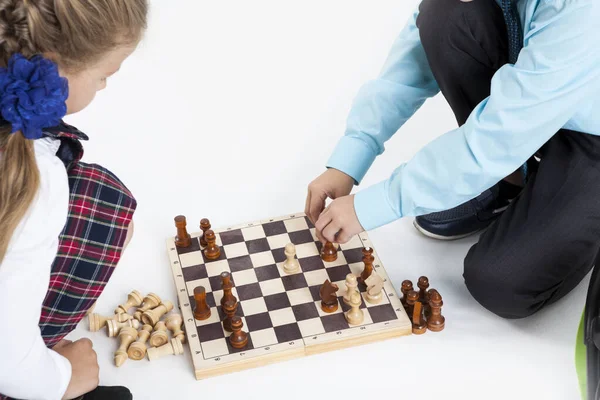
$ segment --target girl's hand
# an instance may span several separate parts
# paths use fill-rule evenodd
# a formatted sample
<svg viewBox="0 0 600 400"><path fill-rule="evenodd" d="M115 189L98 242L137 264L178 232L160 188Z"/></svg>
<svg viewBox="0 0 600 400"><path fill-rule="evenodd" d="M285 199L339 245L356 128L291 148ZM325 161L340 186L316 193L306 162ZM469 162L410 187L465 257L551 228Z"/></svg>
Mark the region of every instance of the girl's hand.
<svg viewBox="0 0 600 400"><path fill-rule="evenodd" d="M320 216L315 224L316 234L320 241L343 244L347 242L354 236L364 231L357 217L354 206L354 195L350 195L341 197L333 201Z"/></svg>

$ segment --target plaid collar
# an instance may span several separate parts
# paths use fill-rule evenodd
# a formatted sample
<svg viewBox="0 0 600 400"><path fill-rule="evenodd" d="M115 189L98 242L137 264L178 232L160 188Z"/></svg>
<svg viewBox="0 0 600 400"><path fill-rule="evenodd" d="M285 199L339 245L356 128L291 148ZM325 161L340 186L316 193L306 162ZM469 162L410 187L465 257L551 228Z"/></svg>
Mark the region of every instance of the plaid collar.
<svg viewBox="0 0 600 400"><path fill-rule="evenodd" d="M47 137L56 138L54 139L66 138L89 141L89 137L84 133L79 130L75 127L68 124L61 120L61 123L54 127L44 129L44 135Z"/></svg>

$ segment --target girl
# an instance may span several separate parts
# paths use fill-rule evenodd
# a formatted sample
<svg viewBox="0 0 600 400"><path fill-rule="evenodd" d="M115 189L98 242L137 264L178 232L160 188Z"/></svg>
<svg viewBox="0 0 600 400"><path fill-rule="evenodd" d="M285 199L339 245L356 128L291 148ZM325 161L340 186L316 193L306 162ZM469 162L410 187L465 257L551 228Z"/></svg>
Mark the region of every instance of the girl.
<svg viewBox="0 0 600 400"><path fill-rule="evenodd" d="M147 0L0 0L0 67L0 124L0 322L0 398L43 399L63 399L132 398L125 388L98 388L98 366L91 342L87 338L72 343L63 339L85 315L102 291L131 235L131 218L137 204L130 192L113 174L100 166L81 163L83 133L61 121L64 116L83 110L106 85L106 81L135 49L146 29Z"/></svg>

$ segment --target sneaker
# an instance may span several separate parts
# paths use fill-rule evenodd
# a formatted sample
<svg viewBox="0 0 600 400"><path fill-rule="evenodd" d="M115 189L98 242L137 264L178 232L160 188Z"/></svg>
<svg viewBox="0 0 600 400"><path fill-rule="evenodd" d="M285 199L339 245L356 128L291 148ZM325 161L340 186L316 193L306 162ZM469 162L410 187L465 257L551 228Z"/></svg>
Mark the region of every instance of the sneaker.
<svg viewBox="0 0 600 400"><path fill-rule="evenodd" d="M522 187L502 181L475 198L452 209L416 217L413 224L419 232L428 237L441 240L453 240L463 238L472 235L485 229L501 215L522 190Z"/></svg>
<svg viewBox="0 0 600 400"><path fill-rule="evenodd" d="M99 386L94 390L77 399L84 400L132 400L133 398L132 393L126 387L118 386Z"/></svg>

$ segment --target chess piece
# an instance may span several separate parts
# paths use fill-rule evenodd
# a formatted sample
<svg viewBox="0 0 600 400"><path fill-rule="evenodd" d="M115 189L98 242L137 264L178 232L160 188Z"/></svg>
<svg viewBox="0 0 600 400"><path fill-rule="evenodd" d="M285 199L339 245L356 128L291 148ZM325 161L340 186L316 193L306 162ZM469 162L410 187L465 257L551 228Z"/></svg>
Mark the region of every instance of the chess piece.
<svg viewBox="0 0 600 400"><path fill-rule="evenodd" d="M172 337L178 338L182 344L185 343L185 335L181 327L183 320L181 314L171 314L164 321L167 329L172 332Z"/></svg>
<svg viewBox="0 0 600 400"><path fill-rule="evenodd" d="M320 254L323 261L328 262L333 262L337 260L337 250L333 243L326 241L326 242L322 248Z"/></svg>
<svg viewBox="0 0 600 400"><path fill-rule="evenodd" d="M200 245L205 248L208 244L205 237L206 233L210 228L211 230L211 225L208 219L204 218L200 221L200 227L203 233L200 239Z"/></svg>
<svg viewBox="0 0 600 400"><path fill-rule="evenodd" d="M223 322L223 327L226 331L231 332L232 332L232 322L238 307L238 305L237 301L233 301L229 300L224 303L223 308L223 312L225 313L226 317Z"/></svg>
<svg viewBox="0 0 600 400"><path fill-rule="evenodd" d="M171 341L159 347L151 348L147 350L147 357L149 361L153 361L161 357L168 355L182 355L184 352L182 343L180 342L178 338L172 338Z"/></svg>
<svg viewBox="0 0 600 400"><path fill-rule="evenodd" d="M110 317L103 316L97 313L93 313L88 315L89 327L90 332L96 332L103 328L106 324L108 320L114 320L118 322L124 322L131 319L131 315L123 313L124 314L116 314Z"/></svg>
<svg viewBox="0 0 600 400"><path fill-rule="evenodd" d="M248 334L242 330L243 324L242 319L238 316L233 316L231 325L233 333L229 337L231 346L236 349L243 349L247 345L248 341Z"/></svg>
<svg viewBox="0 0 600 400"><path fill-rule="evenodd" d="M170 301L166 300L166 301L162 302L159 306L153 309L145 311L142 315L142 323L151 325L154 327L163 315L169 312L173 309L173 305Z"/></svg>
<svg viewBox="0 0 600 400"><path fill-rule="evenodd" d="M401 291L403 295L401 299L401 302L405 309L406 310L408 310L407 299L408 293L413 290L413 285L411 281L409 280L404 280L401 285Z"/></svg>
<svg viewBox="0 0 600 400"><path fill-rule="evenodd" d="M337 291L339 290L338 286L328 280L326 280L320 289L321 307L324 312L328 313L332 313L338 310L338 306Z"/></svg>
<svg viewBox="0 0 600 400"><path fill-rule="evenodd" d="M423 334L426 332L427 326L425 319L423 318L422 307L422 303L419 301L415 301L413 305L412 318L412 334ZM417 292L412 292L415 293ZM412 302L412 297L411 300Z"/></svg>
<svg viewBox="0 0 600 400"><path fill-rule="evenodd" d="M299 261L295 258L296 254L296 250L294 244L288 243L285 247L285 251L286 259L283 264L283 268L286 273L291 274L297 272L300 268Z"/></svg>
<svg viewBox="0 0 600 400"><path fill-rule="evenodd" d="M407 306L406 310L409 317L412 320L413 311L416 303L418 303L418 292L412 290L408 292L407 297Z"/></svg>
<svg viewBox="0 0 600 400"><path fill-rule="evenodd" d="M432 288L427 291L425 298L426 299L424 305L423 310L424 308L424 317L428 320L431 314L431 311L430 300L433 293L437 293L439 294L436 289Z"/></svg>
<svg viewBox="0 0 600 400"><path fill-rule="evenodd" d="M96 300L86 312L85 315L87 316L93 313L94 310L96 306Z"/></svg>
<svg viewBox="0 0 600 400"><path fill-rule="evenodd" d="M120 345L118 349L114 352L114 361L116 366L119 367L128 359L128 355L127 350L130 344L138 337L138 333L136 329L132 327L124 327L119 334Z"/></svg>
<svg viewBox="0 0 600 400"><path fill-rule="evenodd" d="M228 301L237 302L237 298L232 294L233 282L231 282L231 274L225 271L220 274L222 281L223 297L220 302L222 307Z"/></svg>
<svg viewBox="0 0 600 400"><path fill-rule="evenodd" d="M143 301L141 294L137 290L133 290L128 296L126 303L120 305L115 309L114 313L116 314L127 313L129 309L133 307L137 307L141 305Z"/></svg>
<svg viewBox="0 0 600 400"><path fill-rule="evenodd" d="M421 276L418 280L417 285L419 289L419 301L425 305L428 301L427 296L427 290L429 287L429 281L427 277L425 276Z"/></svg>
<svg viewBox="0 0 600 400"><path fill-rule="evenodd" d="M149 293L144 299L142 306L137 309L133 317L139 321L141 320L142 314L146 311L156 307L162 302L161 298L157 295L153 293Z"/></svg>
<svg viewBox="0 0 600 400"><path fill-rule="evenodd" d="M445 317L441 315L441 310L443 303L441 295L436 291L430 294L430 298L429 302L431 311L431 314L427 321L427 327L430 331L437 332L442 331L445 326Z"/></svg>
<svg viewBox="0 0 600 400"><path fill-rule="evenodd" d="M373 249L369 247L367 247L362 249L364 268L361 274L360 279L362 282L365 282L371 274L373 270L373 266L374 258L372 254L373 253Z"/></svg>
<svg viewBox="0 0 600 400"><path fill-rule="evenodd" d="M215 233L211 230L207 230L204 235L207 245L205 249L204 248L204 253L205 257L209 260L215 260L220 257L221 253L220 247L216 243L216 238Z"/></svg>
<svg viewBox="0 0 600 400"><path fill-rule="evenodd" d="M180 215L175 217L175 223L177 230L177 235L175 238L175 243L177 247L184 248L191 246L191 238L187 231L186 226L187 224L185 216Z"/></svg>
<svg viewBox="0 0 600 400"><path fill-rule="evenodd" d="M155 347L159 347L163 345L168 342L169 337L168 336L168 332L164 321L159 321L155 326L150 338L149 342L151 346Z"/></svg>
<svg viewBox="0 0 600 400"><path fill-rule="evenodd" d="M343 299L344 303L349 304L350 304L350 299L352 294L356 292L358 292L357 285L358 287L358 282L356 276L351 273L346 276L345 284L346 286L346 292L343 297Z"/></svg>
<svg viewBox="0 0 600 400"><path fill-rule="evenodd" d="M119 322L111 319L106 321L107 331L109 337L117 337L121 329L126 327L130 327L138 329L140 324L138 320L132 319L123 322Z"/></svg>
<svg viewBox="0 0 600 400"><path fill-rule="evenodd" d="M130 345L127 351L128 357L133 360L141 360L145 357L147 349L146 341L147 341L152 331L152 326L145 324L142 328L138 333L138 337L136 341Z"/></svg>
<svg viewBox="0 0 600 400"><path fill-rule="evenodd" d="M351 309L346 312L345 315L346 319L350 325L359 325L363 322L364 318L364 314L360 307L362 300L361 296L360 296L359 292L354 292L350 297L350 303Z"/></svg>
<svg viewBox="0 0 600 400"><path fill-rule="evenodd" d="M377 304L381 302L383 297L383 293L382 293L384 281L377 273L371 273L371 274L364 283L367 285L366 299L369 303L373 304Z"/></svg>
<svg viewBox="0 0 600 400"><path fill-rule="evenodd" d="M204 320L208 319L211 315L211 310L206 301L206 292L204 286L199 286L194 289L195 308L194 311L194 318L198 320Z"/></svg>

